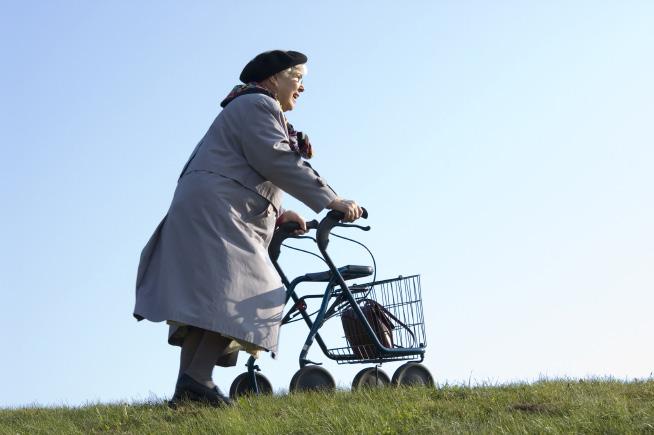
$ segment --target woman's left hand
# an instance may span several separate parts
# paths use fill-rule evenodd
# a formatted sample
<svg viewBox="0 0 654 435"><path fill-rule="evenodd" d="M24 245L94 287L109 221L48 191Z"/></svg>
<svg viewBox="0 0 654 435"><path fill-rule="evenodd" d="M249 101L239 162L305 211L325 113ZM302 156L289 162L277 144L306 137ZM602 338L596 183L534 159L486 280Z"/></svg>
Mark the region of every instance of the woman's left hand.
<svg viewBox="0 0 654 435"><path fill-rule="evenodd" d="M297 235L301 235L307 233L306 223L304 219L297 213L291 210L285 210L280 216L277 220L277 226L286 222L295 222L300 225L300 229L297 230L292 234Z"/></svg>

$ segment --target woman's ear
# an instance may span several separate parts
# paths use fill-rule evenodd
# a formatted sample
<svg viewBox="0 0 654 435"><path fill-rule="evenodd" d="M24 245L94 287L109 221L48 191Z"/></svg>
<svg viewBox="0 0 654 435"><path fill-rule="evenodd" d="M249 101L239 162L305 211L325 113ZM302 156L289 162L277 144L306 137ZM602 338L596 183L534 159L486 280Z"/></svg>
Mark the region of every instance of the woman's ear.
<svg viewBox="0 0 654 435"><path fill-rule="evenodd" d="M279 85L278 78L279 73L274 75L269 78L274 93L276 93L278 89L278 83Z"/></svg>

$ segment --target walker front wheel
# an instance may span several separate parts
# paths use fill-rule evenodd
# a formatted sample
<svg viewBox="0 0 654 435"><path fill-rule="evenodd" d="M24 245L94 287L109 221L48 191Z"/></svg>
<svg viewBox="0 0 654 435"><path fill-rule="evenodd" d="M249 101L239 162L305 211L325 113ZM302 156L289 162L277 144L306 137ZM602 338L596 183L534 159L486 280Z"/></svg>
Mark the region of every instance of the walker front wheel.
<svg viewBox="0 0 654 435"><path fill-rule="evenodd" d="M291 380L289 388L290 392L316 390L323 390L328 391L335 390L335 381L331 374L325 369L319 366L313 365L309 365L302 368L296 372Z"/></svg>
<svg viewBox="0 0 654 435"><path fill-rule="evenodd" d="M392 384L395 386L407 386L411 385L416 386L434 386L434 381L432 376L428 369L423 365L415 362L410 362L402 365L395 371L392 380Z"/></svg>
<svg viewBox="0 0 654 435"><path fill-rule="evenodd" d="M235 399L240 396L257 394L255 387L252 382L251 376L249 372L244 372L235 378L230 387L230 398ZM256 380L259 394L272 394L273 391L271 382L263 375L259 373L255 373Z"/></svg>
<svg viewBox="0 0 654 435"><path fill-rule="evenodd" d="M352 389L355 390L361 388L377 388L386 387L391 384L391 380L387 374L382 370L376 367L370 367L364 369L357 373L352 382Z"/></svg>

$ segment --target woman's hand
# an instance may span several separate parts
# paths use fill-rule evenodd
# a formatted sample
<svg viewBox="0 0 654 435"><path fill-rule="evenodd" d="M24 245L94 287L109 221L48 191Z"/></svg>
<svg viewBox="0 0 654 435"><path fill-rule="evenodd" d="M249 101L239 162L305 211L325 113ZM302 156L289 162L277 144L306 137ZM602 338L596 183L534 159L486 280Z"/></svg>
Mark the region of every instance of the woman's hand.
<svg viewBox="0 0 654 435"><path fill-rule="evenodd" d="M297 213L291 210L286 210L279 217L276 222L278 226L286 222L295 222L300 225L300 229L294 231L293 235L301 235L306 233L307 231L305 220Z"/></svg>
<svg viewBox="0 0 654 435"><path fill-rule="evenodd" d="M340 211L344 213L345 215L343 222L352 222L360 218L363 212L362 209L355 201L351 200L342 199L337 197L329 204L327 206L328 209Z"/></svg>

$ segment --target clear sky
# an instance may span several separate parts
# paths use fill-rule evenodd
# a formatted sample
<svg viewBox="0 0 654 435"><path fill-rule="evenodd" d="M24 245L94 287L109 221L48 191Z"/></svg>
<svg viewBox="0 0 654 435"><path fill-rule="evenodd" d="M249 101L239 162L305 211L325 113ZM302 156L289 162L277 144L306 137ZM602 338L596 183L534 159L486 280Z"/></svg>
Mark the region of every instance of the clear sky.
<svg viewBox="0 0 654 435"><path fill-rule="evenodd" d="M244 64L259 52L276 48L302 50L309 58L304 94L288 117L297 129L309 132L317 154L311 162L340 194L369 208L371 232L340 231L366 243L375 254L380 278L421 273L429 349L425 362L438 383L499 383L559 377L613 376L622 379L650 377L654 367L652 344L654 292L654 57L654 4L650 1L483 1L345 2L5 1L0 2L0 112L2 163L0 174L0 316L3 328L0 406L76 404L171 397L178 364L178 349L166 344L167 326L133 320L134 285L139 253L168 207L183 163L220 110L218 104L234 85ZM295 370L306 328L298 323L282 330L280 358L263 355L259 363L277 391L285 390ZM333 242L335 261L340 264L371 264L358 246ZM344 389L361 365L338 366L322 356L317 346L309 357L323 362ZM319 263L290 254L281 260L290 276L323 269ZM243 355L235 369L215 369L215 381L226 391L247 360ZM290 197L285 204L313 219L314 213ZM383 365L390 376L399 364Z"/></svg>

